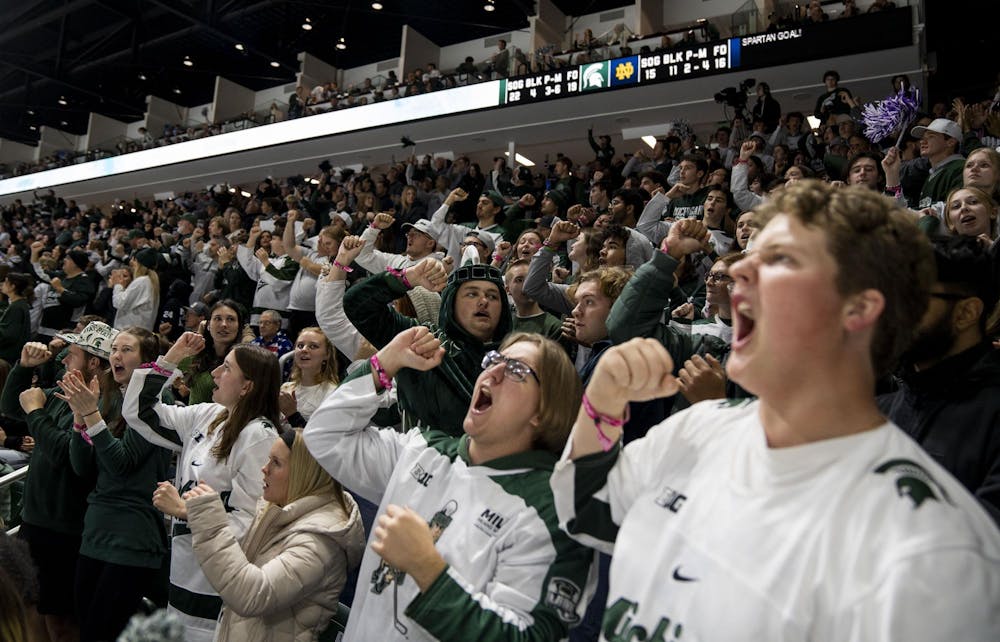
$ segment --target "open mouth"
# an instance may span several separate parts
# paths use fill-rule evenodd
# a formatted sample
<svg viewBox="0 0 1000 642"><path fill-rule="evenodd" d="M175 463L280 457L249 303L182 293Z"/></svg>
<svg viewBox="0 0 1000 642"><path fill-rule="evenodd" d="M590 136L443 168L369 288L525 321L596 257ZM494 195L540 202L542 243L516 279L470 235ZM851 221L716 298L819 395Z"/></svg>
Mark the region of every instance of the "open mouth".
<svg viewBox="0 0 1000 642"><path fill-rule="evenodd" d="M490 320L490 316L488 312L482 311L478 311L474 313L474 317L479 318L485 319L486 320Z"/></svg>
<svg viewBox="0 0 1000 642"><path fill-rule="evenodd" d="M119 375L124 374L126 370L123 365L118 364L112 367L114 376L117 378Z"/></svg>
<svg viewBox="0 0 1000 642"><path fill-rule="evenodd" d="M478 390L475 398L473 402L472 412L475 414L481 414L487 411L492 405L492 394L488 387L482 385Z"/></svg>
<svg viewBox="0 0 1000 642"><path fill-rule="evenodd" d="M735 350L739 349L748 344L752 337L755 325L754 313L751 306L747 301L734 297L733 304L733 309L735 313L733 317L733 325L734 333L732 347Z"/></svg>
<svg viewBox="0 0 1000 642"><path fill-rule="evenodd" d="M974 215L967 215L960 218L960 225L968 227L972 226L978 221Z"/></svg>

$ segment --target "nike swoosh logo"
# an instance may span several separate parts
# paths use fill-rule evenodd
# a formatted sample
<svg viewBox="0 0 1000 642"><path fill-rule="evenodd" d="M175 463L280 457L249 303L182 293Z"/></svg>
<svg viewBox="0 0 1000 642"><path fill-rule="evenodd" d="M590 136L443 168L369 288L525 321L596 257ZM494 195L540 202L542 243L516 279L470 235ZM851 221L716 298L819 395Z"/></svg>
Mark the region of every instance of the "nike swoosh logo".
<svg viewBox="0 0 1000 642"><path fill-rule="evenodd" d="M697 578L690 577L682 575L680 571L680 565L673 570L672 576L674 580L682 582L688 582L697 581Z"/></svg>

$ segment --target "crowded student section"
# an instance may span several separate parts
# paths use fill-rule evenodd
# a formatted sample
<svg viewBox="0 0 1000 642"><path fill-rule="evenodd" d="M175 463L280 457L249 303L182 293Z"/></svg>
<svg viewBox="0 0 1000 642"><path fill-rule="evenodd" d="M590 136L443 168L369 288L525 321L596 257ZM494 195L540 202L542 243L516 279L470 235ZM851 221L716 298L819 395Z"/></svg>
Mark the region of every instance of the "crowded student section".
<svg viewBox="0 0 1000 642"><path fill-rule="evenodd" d="M0 517L18 536L0 536L5 636L25 640L28 627L50 639L329 640L343 629L346 640L734 640L1000 640L1000 362L997 327L1000 166L990 102L958 101L939 114L922 113L886 140L869 140L857 103L831 70L811 130L803 114L772 108L766 82L757 86L760 110L717 129L706 147L691 132L658 140L650 153L616 154L609 137L589 135L595 158L579 164L563 154L541 175L499 160L485 172L468 158L411 158L380 169L338 172L325 163L313 176L263 180L251 191L206 190L169 199L84 209L52 192L3 207L0 225L0 379L3 470L29 467L23 482L0 489Z"/></svg>

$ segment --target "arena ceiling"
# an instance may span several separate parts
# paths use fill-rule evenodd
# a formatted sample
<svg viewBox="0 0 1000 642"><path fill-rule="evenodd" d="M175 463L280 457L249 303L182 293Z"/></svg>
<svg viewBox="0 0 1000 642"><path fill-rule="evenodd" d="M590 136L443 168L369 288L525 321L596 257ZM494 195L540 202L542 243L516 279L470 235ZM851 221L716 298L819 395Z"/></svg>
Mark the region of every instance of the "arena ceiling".
<svg viewBox="0 0 1000 642"><path fill-rule="evenodd" d="M38 127L46 125L76 134L85 134L90 111L130 123L143 117L146 96L152 94L188 107L212 101L215 78L219 74L256 91L294 81L298 67L297 54L305 50L342 69L398 57L403 24L409 24L441 47L529 26L527 17L535 13L534 0L382 0L381 4L365 0L326 1L288 0L2 0L0 18L4 26L0 33L0 137L34 145L38 138ZM634 4L628 0L553 0L566 14L581 15ZM335 45L344 36L347 48L339 51ZM484 11L485 4L493 4L495 11Z"/></svg>

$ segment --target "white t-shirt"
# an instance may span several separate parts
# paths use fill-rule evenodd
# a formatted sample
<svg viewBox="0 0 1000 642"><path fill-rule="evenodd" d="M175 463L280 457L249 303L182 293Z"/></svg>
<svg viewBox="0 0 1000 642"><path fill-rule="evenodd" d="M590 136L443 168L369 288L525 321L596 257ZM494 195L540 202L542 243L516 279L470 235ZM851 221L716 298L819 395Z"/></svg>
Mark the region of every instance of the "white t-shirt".
<svg viewBox="0 0 1000 642"><path fill-rule="evenodd" d="M603 632L613 639L819 641L876 640L995 641L1000 638L1000 531L973 497L893 424L849 436L781 449L768 449L755 402L710 402L700 403L657 426L617 454L617 450L559 464L551 479L561 526L579 540L613 554Z"/></svg>

